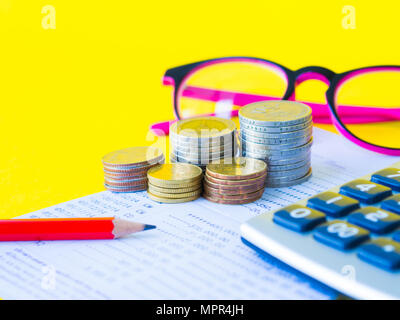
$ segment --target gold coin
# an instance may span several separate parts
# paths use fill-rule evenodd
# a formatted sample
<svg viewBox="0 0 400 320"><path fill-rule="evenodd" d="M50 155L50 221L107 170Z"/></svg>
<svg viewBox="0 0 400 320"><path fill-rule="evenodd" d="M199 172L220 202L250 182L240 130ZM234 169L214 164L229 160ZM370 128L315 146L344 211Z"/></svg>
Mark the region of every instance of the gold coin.
<svg viewBox="0 0 400 320"><path fill-rule="evenodd" d="M200 186L200 188L196 190L191 192L173 193L169 193L159 192L155 190L150 186L149 185L148 192L149 192L153 195L164 198L177 199L185 198L189 197L196 196L200 195L202 193L202 189Z"/></svg>
<svg viewBox="0 0 400 320"><path fill-rule="evenodd" d="M158 162L164 158L163 154L161 149L154 147L150 147L133 147L115 151L109 153L103 157L102 161L105 166L109 166L113 167L118 166L122 167L127 166L133 167L136 166L141 166L147 164L153 164Z"/></svg>
<svg viewBox="0 0 400 320"><path fill-rule="evenodd" d="M261 160L245 157L237 157L231 158L222 159L218 161L208 164L206 170L207 174L213 177L220 179L237 180L250 179L255 178L261 176L266 173L267 166L265 162Z"/></svg>
<svg viewBox="0 0 400 320"><path fill-rule="evenodd" d="M198 195L190 197L175 199L160 197L148 192L148 194L149 198L157 202L168 203L180 203L192 201L197 199L201 196L199 195Z"/></svg>
<svg viewBox="0 0 400 320"><path fill-rule="evenodd" d="M308 121L311 117L311 108L305 104L293 101L281 100L273 100L269 101L263 101L252 103L243 107L239 111L239 116L241 119L254 125L269 126L289 126Z"/></svg>
<svg viewBox="0 0 400 320"><path fill-rule="evenodd" d="M149 180L149 184L161 188L173 189L190 188L195 187L201 185L202 181L203 181L203 177L201 175L201 177L189 183L182 183L170 184L166 184L163 182L152 181L151 183Z"/></svg>
<svg viewBox="0 0 400 320"><path fill-rule="evenodd" d="M170 130L171 136L175 139L183 140L185 138L207 139L220 138L226 136L232 135L236 128L235 124L232 120L228 119L221 118L215 117L199 117L197 118L189 119L177 121L170 126Z"/></svg>
<svg viewBox="0 0 400 320"><path fill-rule="evenodd" d="M191 164L181 163L174 163L172 164L163 164L149 169L147 173L148 179L152 184L159 186L166 186L173 185L188 184L193 183L198 180L202 178L202 172L201 168Z"/></svg>
<svg viewBox="0 0 400 320"><path fill-rule="evenodd" d="M199 189L201 185L201 180L200 180L193 185L188 187L180 187L180 186L175 188L165 187L161 187L148 183L149 189L151 189L153 191L157 191L157 192L173 194L176 193L176 194L181 193L191 192L195 191Z"/></svg>

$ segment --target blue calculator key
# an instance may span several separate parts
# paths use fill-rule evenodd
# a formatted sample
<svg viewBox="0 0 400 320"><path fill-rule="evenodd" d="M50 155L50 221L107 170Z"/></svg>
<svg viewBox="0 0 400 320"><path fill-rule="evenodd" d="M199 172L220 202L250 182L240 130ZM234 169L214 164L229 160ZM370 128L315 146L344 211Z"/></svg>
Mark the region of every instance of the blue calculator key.
<svg viewBox="0 0 400 320"><path fill-rule="evenodd" d="M381 203L381 208L385 209L386 210L391 211L397 214L400 214L400 194L398 194L388 198Z"/></svg>
<svg viewBox="0 0 400 320"><path fill-rule="evenodd" d="M364 228L374 233L381 234L387 233L392 231L396 229L400 224L400 216L379 208L371 206L367 206L360 209L349 215L347 221L351 223Z"/></svg>
<svg viewBox="0 0 400 320"><path fill-rule="evenodd" d="M387 168L382 170L381 170L373 174L371 178L371 181L387 186L394 190L399 191L400 191L400 169L396 168Z"/></svg>
<svg viewBox="0 0 400 320"><path fill-rule="evenodd" d="M318 241L329 246L342 250L347 250L355 247L361 243L369 239L369 232L366 230L357 226L341 220L333 220L315 229L314 238Z"/></svg>
<svg viewBox="0 0 400 320"><path fill-rule="evenodd" d="M364 203L368 204L372 204L380 201L388 196L392 195L392 190L388 187L377 184L364 179L358 179L341 186L340 191L341 194L354 198Z"/></svg>
<svg viewBox="0 0 400 320"><path fill-rule="evenodd" d="M326 215L316 210L299 205L291 205L280 210L274 213L273 220L276 223L291 230L299 232L304 232L308 231L312 229L318 225L326 221Z"/></svg>
<svg viewBox="0 0 400 320"><path fill-rule="evenodd" d="M354 199L331 191L327 191L317 195L318 196L313 197L308 200L307 206L312 208L323 212L332 217L340 217L344 216L360 207L360 205L358 201Z"/></svg>
<svg viewBox="0 0 400 320"><path fill-rule="evenodd" d="M393 239L398 242L400 242L400 230L398 231L396 231L393 235Z"/></svg>
<svg viewBox="0 0 400 320"><path fill-rule="evenodd" d="M358 257L361 259L378 267L389 270L395 270L400 268L400 244L386 238L378 238L378 239L368 242L360 247L358 253Z"/></svg>

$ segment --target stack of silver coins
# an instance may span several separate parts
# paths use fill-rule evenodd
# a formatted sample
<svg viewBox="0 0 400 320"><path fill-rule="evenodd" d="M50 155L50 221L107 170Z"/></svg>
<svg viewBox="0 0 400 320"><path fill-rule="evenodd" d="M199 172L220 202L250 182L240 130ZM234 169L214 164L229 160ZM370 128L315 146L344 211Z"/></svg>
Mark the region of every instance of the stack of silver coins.
<svg viewBox="0 0 400 320"><path fill-rule="evenodd" d="M235 150L237 149L236 128L235 124L232 120L215 117L199 117L197 118L189 119L177 121L170 126L170 161L173 163L187 163L196 165L205 170L206 166L212 161L216 161L220 159L231 158L235 155Z"/></svg>
<svg viewBox="0 0 400 320"><path fill-rule="evenodd" d="M275 101L265 101L253 103L241 108L239 112L240 130L240 137L242 152L243 156L264 160L268 166L268 174L266 180L266 186L272 188L292 186L303 182L309 179L311 174L312 119L311 108L304 104L298 102L274 100Z"/></svg>

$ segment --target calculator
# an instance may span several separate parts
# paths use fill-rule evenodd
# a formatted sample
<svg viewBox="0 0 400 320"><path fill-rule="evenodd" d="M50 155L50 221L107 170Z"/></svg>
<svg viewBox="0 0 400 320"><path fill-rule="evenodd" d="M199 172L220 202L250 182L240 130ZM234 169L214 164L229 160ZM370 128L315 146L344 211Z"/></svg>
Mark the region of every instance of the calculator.
<svg viewBox="0 0 400 320"><path fill-rule="evenodd" d="M392 166L349 182L280 209L261 214L241 225L241 234L243 242L255 249L264 251L300 271L348 296L359 299L400 299L400 161Z"/></svg>

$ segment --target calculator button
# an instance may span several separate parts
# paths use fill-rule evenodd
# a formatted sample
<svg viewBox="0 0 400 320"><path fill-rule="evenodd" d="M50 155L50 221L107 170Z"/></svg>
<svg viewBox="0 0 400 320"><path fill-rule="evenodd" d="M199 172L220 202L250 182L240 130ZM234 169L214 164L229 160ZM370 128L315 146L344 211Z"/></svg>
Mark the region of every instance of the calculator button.
<svg viewBox="0 0 400 320"><path fill-rule="evenodd" d="M309 199L307 205L310 207L321 211L332 217L341 217L346 215L352 211L358 209L360 206L358 201L349 197L333 192L329 191L328 192L324 192L314 197Z"/></svg>
<svg viewBox="0 0 400 320"><path fill-rule="evenodd" d="M359 244L369 239L369 232L364 229L341 220L333 220L319 227L315 230L314 238L318 241L330 246L341 250L345 250L350 249L355 247Z"/></svg>
<svg viewBox="0 0 400 320"><path fill-rule="evenodd" d="M400 194L397 194L385 200L381 203L381 208L391 211L395 213L400 214Z"/></svg>
<svg viewBox="0 0 400 320"><path fill-rule="evenodd" d="M384 269L391 270L400 269L400 244L393 241L389 239L384 238L380 238L369 242L361 246L358 253L359 258L367 262Z"/></svg>
<svg viewBox="0 0 400 320"><path fill-rule="evenodd" d="M378 202L383 199L391 195L392 193L391 189L385 186L380 185L363 179L359 179L348 183L344 185L340 188L340 193L347 196L352 197L364 203L368 204L372 204Z"/></svg>
<svg viewBox="0 0 400 320"><path fill-rule="evenodd" d="M316 226L326 221L326 216L322 213L316 210L311 209L304 206L298 205L292 205L285 208L274 213L273 221L278 224L289 229L299 232L303 232L308 231L312 229Z"/></svg>
<svg viewBox="0 0 400 320"><path fill-rule="evenodd" d="M387 186L393 189L393 190L400 191L400 169L398 168L388 168L379 171L373 174L371 178L371 181Z"/></svg>
<svg viewBox="0 0 400 320"><path fill-rule="evenodd" d="M398 231L396 231L393 235L393 239L398 242L400 242L400 230Z"/></svg>
<svg viewBox="0 0 400 320"><path fill-rule="evenodd" d="M357 225L366 229L374 233L381 234L387 233L392 231L397 228L400 224L400 216L387 211L376 207L368 206L360 209L351 214L348 218L348 222Z"/></svg>

